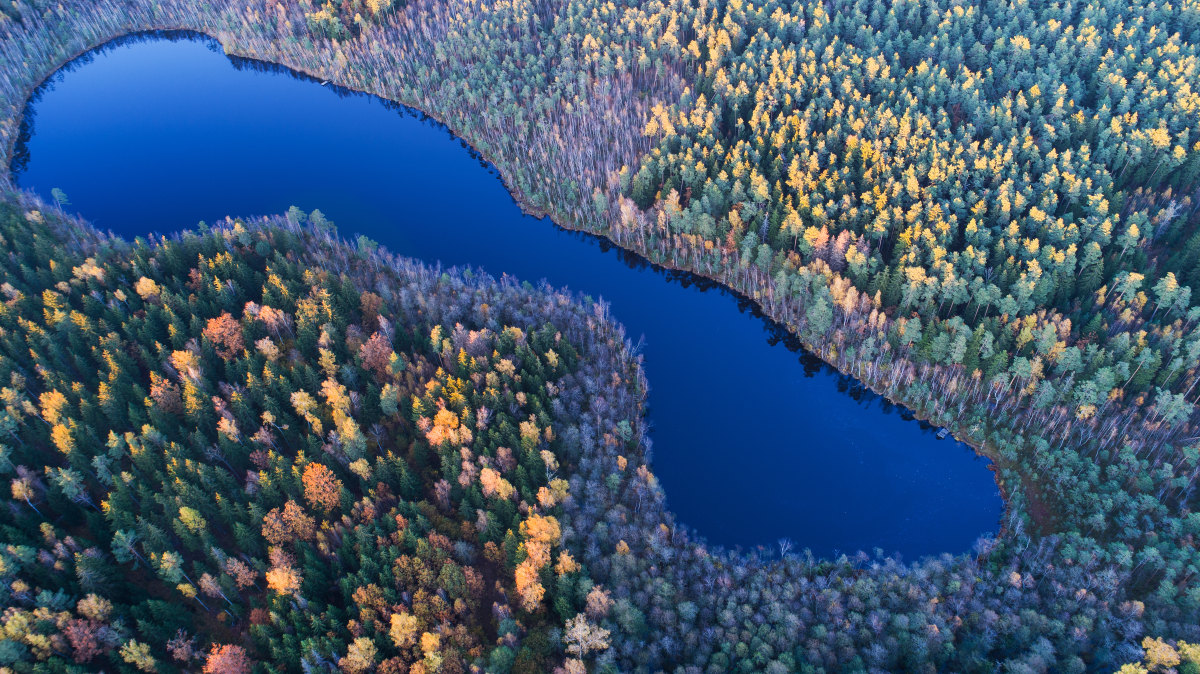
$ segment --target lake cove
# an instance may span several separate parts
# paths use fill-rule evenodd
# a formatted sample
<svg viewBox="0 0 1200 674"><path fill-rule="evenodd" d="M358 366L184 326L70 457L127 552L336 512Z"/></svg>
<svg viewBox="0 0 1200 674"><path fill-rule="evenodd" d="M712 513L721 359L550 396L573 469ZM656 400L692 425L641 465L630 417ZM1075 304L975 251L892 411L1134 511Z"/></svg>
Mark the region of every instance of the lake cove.
<svg viewBox="0 0 1200 674"><path fill-rule="evenodd" d="M546 219L524 216L490 166L438 124L374 97L355 94L252 61L231 61L208 37L172 35L126 39L81 57L51 78L30 103L14 166L17 183L48 198L58 187L72 200L67 209L125 237L171 232L232 214L246 215L320 209L348 239L364 235L402 255L552 284L605 300L645 355L654 470L678 520L715 545L772 546L782 537L819 555L878 549L907 557L968 552L978 537L998 530L1003 505L987 461L953 438L937 439L936 430L802 351L781 330L750 311L748 302L691 275L663 271L597 237L562 230Z"/></svg>

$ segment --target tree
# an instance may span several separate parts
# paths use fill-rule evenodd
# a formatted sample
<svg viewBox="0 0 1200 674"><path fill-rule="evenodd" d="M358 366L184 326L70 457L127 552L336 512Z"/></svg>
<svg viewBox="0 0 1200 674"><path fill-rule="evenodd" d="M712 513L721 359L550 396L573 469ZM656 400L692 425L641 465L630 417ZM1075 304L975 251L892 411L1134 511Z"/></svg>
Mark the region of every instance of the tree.
<svg viewBox="0 0 1200 674"><path fill-rule="evenodd" d="M293 500L289 500L282 509L274 508L264 517L262 532L265 539L273 545L282 545L298 540L306 541L314 539L316 530L315 520L304 512L301 506Z"/></svg>
<svg viewBox="0 0 1200 674"><path fill-rule="evenodd" d="M134 290L145 301L158 304L163 289L157 282L150 278L143 276L135 283Z"/></svg>
<svg viewBox="0 0 1200 674"><path fill-rule="evenodd" d="M127 563L131 561L135 558L148 566L150 565L137 549L136 546L140 538L135 531L124 530L120 530L114 533L112 548L113 553L118 562L123 563Z"/></svg>
<svg viewBox="0 0 1200 674"><path fill-rule="evenodd" d="M24 501L26 504L41 516L41 512L32 501L38 496L31 477L24 476L13 479L11 483L11 489L12 497L16 500Z"/></svg>
<svg viewBox="0 0 1200 674"><path fill-rule="evenodd" d="M244 349L242 326L229 312L224 312L216 318L209 319L203 332L203 336L213 343L219 356L228 361L241 356Z"/></svg>
<svg viewBox="0 0 1200 674"><path fill-rule="evenodd" d="M1146 653L1144 661L1151 672L1170 671L1180 664L1181 659L1175 648L1160 639L1145 637L1141 644Z"/></svg>
<svg viewBox="0 0 1200 674"><path fill-rule="evenodd" d="M267 583L270 590L282 595L293 595L299 591L302 579L299 573L293 568L289 566L276 566L269 570L266 575Z"/></svg>
<svg viewBox="0 0 1200 674"><path fill-rule="evenodd" d="M379 314L384 302L382 297L370 291L362 293L360 297L360 307L363 317L363 324L366 329L373 332L379 328Z"/></svg>
<svg viewBox="0 0 1200 674"><path fill-rule="evenodd" d="M71 619L63 631L73 650L72 656L75 662L82 664L89 662L102 652L98 634L101 624L93 620Z"/></svg>
<svg viewBox="0 0 1200 674"><path fill-rule="evenodd" d="M372 372L382 380L390 374L391 366L391 359L394 353L391 345L385 337L376 331L360 348L360 353L364 367Z"/></svg>
<svg viewBox="0 0 1200 674"><path fill-rule="evenodd" d="M186 577L182 566L184 561L181 555L171 551L167 551L157 556L158 566L157 570L160 577L165 581L172 584L176 584L182 582Z"/></svg>
<svg viewBox="0 0 1200 674"><path fill-rule="evenodd" d="M600 627L592 623L582 614L578 614L573 618L567 621L563 638L568 653L581 658L594 651L601 651L609 648L609 630Z"/></svg>
<svg viewBox="0 0 1200 674"><path fill-rule="evenodd" d="M146 672L156 672L157 664L151 653L149 645L132 639L124 644L120 650L120 655L125 662L133 665L140 670Z"/></svg>
<svg viewBox="0 0 1200 674"><path fill-rule="evenodd" d="M185 506L180 508L179 513L179 519L186 529L195 534L202 534L207 531L208 525L204 517L196 510Z"/></svg>
<svg viewBox="0 0 1200 674"><path fill-rule="evenodd" d="M214 644L207 655L203 669L204 674L249 674L253 668L253 664L242 647L229 644L218 645Z"/></svg>
<svg viewBox="0 0 1200 674"><path fill-rule="evenodd" d="M171 414L178 414L183 412L183 403L178 385L156 373L151 373L151 385L150 396L160 411Z"/></svg>
<svg viewBox="0 0 1200 674"><path fill-rule="evenodd" d="M392 3L392 0L366 0L367 7L371 11L372 15L379 15L390 7Z"/></svg>
<svg viewBox="0 0 1200 674"><path fill-rule="evenodd" d="M282 519L296 540L306 541L314 539L316 535L316 527L314 519L305 513L301 506L295 500L289 500L285 505L282 512Z"/></svg>
<svg viewBox="0 0 1200 674"><path fill-rule="evenodd" d="M341 669L352 674L357 674L371 670L376 664L377 649L371 639L364 637L358 637L348 647L347 655L339 660L338 664Z"/></svg>
<svg viewBox="0 0 1200 674"><path fill-rule="evenodd" d="M340 506L341 500L342 483L327 466L321 463L311 462L304 469L302 481L306 500L314 507L322 509L328 513Z"/></svg>
<svg viewBox="0 0 1200 674"><path fill-rule="evenodd" d="M257 581L258 573L251 567L241 560L230 557L226 559L224 566L226 573L232 578L239 589L245 589L254 586Z"/></svg>
<svg viewBox="0 0 1200 674"><path fill-rule="evenodd" d="M203 656L197 651L194 637L190 637L183 629L179 629L176 634L167 644L167 650L171 653L174 660L184 663L188 663L192 660Z"/></svg>
<svg viewBox="0 0 1200 674"><path fill-rule="evenodd" d="M586 611L588 616L598 620L604 618L608 613L612 606L613 602L608 592L598 585L590 590L586 598Z"/></svg>
<svg viewBox="0 0 1200 674"><path fill-rule="evenodd" d="M61 210L66 206L71 204L71 202L63 190L57 187L51 188L51 195L57 207Z"/></svg>
<svg viewBox="0 0 1200 674"><path fill-rule="evenodd" d="M530 612L537 610L545 594L545 588L540 582L538 573L540 568L532 559L527 559L518 564L515 570L515 586L521 601L521 607Z"/></svg>
<svg viewBox="0 0 1200 674"><path fill-rule="evenodd" d="M405 649L415 645L420 629L420 622L417 617L401 610L401 612L392 614L390 619L389 636L397 648Z"/></svg>
<svg viewBox="0 0 1200 674"><path fill-rule="evenodd" d="M480 482L484 496L500 498L502 500L507 500L512 497L515 492L515 487L504 478L503 478L499 472L489 467L484 467L480 473Z"/></svg>
<svg viewBox="0 0 1200 674"><path fill-rule="evenodd" d="M806 314L809 332L814 335L825 335L831 326L833 321L833 314L832 309L828 301L823 297L818 297L812 303L808 309Z"/></svg>

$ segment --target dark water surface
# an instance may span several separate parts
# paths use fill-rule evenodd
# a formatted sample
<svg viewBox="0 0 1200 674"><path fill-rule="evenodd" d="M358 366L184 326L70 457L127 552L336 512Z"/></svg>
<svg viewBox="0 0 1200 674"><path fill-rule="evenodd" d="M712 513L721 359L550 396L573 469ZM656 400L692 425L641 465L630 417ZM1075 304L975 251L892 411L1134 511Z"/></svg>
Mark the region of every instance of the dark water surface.
<svg viewBox="0 0 1200 674"><path fill-rule="evenodd" d="M771 545L784 536L820 555L877 548L909 556L968 551L979 535L996 531L1003 506L987 462L953 439L936 440L934 430L805 354L781 344L779 333L732 295L686 275L663 273L595 238L562 230L547 220L523 216L493 171L445 129L368 96L352 95L281 71L229 60L210 39L136 39L87 55L51 80L31 104L27 137L18 148L17 182L48 197L55 186L69 195L70 207L100 227L127 236L173 231L234 214L280 213L292 205L323 211L345 236L367 235L400 254L447 265L471 265L533 281L540 279L607 300L634 340L643 337L654 447L653 466L679 519L713 543L730 546Z"/></svg>

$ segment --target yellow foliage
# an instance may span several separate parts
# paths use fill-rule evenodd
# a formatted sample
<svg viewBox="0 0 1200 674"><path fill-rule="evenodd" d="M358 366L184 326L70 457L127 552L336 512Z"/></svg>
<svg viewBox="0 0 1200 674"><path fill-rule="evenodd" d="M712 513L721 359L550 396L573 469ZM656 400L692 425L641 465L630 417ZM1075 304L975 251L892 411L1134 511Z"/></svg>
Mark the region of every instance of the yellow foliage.
<svg viewBox="0 0 1200 674"><path fill-rule="evenodd" d="M515 492L515 487L500 475L494 468L486 467L481 470L480 479L482 490L485 496L490 497L494 496L503 500L510 499Z"/></svg>
<svg viewBox="0 0 1200 674"><path fill-rule="evenodd" d="M568 551L562 549L559 553L557 562L555 566L555 573L560 576L575 572L581 568Z"/></svg>
<svg viewBox="0 0 1200 674"><path fill-rule="evenodd" d="M143 276L135 284L134 289L141 298L148 301L156 299L161 295L161 287L153 280Z"/></svg>
<svg viewBox="0 0 1200 674"><path fill-rule="evenodd" d="M61 419L63 409L67 403L66 397L60 392L56 390L53 390L42 393L39 397L42 417L49 423L53 425L59 423Z"/></svg>
<svg viewBox="0 0 1200 674"><path fill-rule="evenodd" d="M282 595L289 595L293 594L299 590L301 582L301 578L298 572L289 566L281 566L270 569L266 574L267 583L270 589Z"/></svg>
<svg viewBox="0 0 1200 674"><path fill-rule="evenodd" d="M533 611L537 609L544 595L545 591L538 579L538 565L531 559L526 559L515 569L515 587L521 599L522 607L527 611Z"/></svg>
<svg viewBox="0 0 1200 674"><path fill-rule="evenodd" d="M56 447L64 454L69 454L75 447L73 438L70 429L63 424L57 424L53 426L51 433L52 440Z"/></svg>
<svg viewBox="0 0 1200 674"><path fill-rule="evenodd" d="M403 611L391 616L390 623L389 636L397 648L403 649L410 647L416 643L416 636L419 629L419 619L415 616Z"/></svg>
<svg viewBox="0 0 1200 674"><path fill-rule="evenodd" d="M421 635L420 642L422 652L426 654L435 653L440 647L440 637L436 634L428 632L425 632Z"/></svg>

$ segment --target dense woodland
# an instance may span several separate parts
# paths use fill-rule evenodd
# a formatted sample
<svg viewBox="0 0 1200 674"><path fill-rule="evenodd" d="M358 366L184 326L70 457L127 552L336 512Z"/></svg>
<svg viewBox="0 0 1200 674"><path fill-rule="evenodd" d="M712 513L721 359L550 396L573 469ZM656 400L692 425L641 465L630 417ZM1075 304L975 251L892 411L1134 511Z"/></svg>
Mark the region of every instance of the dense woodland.
<svg viewBox="0 0 1200 674"><path fill-rule="evenodd" d="M1198 3L720 2L309 2L102 0L98 2L14 2L0 21L3 159L10 163L22 105L37 82L76 53L133 30L183 27L217 36L230 52L268 60L421 108L445 122L493 161L525 207L601 234L668 266L694 270L746 293L836 367L960 434L993 459L1010 505L1003 533L968 556L902 562L875 554L822 560L791 552L712 550L675 525L642 454L639 369L604 315L571 330L579 305L553 294L429 272L332 241L320 217L235 226L145 246L102 239L27 200L6 213L9 293L3 333L13 472L12 576L0 666L67 668L79 655L66 628L92 620L96 654L112 667L167 666L187 643L195 666L296 669L566 671L1099 670L1196 671L1200 638L1198 398L1200 116ZM266 307L286 315L287 333L263 327ZM90 582L140 590L119 602ZM268 266L292 294L287 305L267 278ZM137 289L144 277L157 289L157 304ZM194 418L189 435L170 414ZM245 564L249 585L226 563Z"/></svg>
<svg viewBox="0 0 1200 674"><path fill-rule="evenodd" d="M563 503L573 498L569 480L596 430L566 419L587 419L625 437L613 446L635 460L612 458L612 488L637 490L636 417L612 420L615 410L637 411L637 400L610 409L600 405L609 389L638 390L639 369L601 306L586 307L563 295L463 273L443 273L391 258L365 241L354 247L332 240L319 214L251 224L235 222L151 245L90 237L64 254L64 244L87 230L9 201L0 208L5 264L3 275L3 469L11 483L12 508L2 527L3 619L0 664L21 671L89 670L247 672L258 659L275 671L336 667L349 672L455 672L477 663L499 670L579 669L578 657L606 646L608 631L595 623L611 610L612 594L592 581L564 542Z"/></svg>

